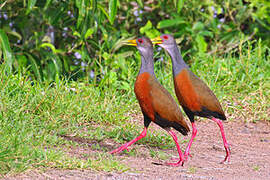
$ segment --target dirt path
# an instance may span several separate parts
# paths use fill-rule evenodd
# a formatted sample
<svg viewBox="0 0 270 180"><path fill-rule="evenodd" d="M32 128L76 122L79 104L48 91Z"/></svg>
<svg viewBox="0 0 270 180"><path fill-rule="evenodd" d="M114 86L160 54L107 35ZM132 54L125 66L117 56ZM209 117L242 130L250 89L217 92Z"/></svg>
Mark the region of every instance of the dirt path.
<svg viewBox="0 0 270 180"><path fill-rule="evenodd" d="M118 155L122 159L122 162L127 164L130 168L129 171L121 174L115 173L95 172L86 170L82 171L76 170L49 170L43 173L34 171L27 172L18 176L6 178L4 179L111 179L109 180L116 179L246 179L270 179L270 124L268 123L260 122L255 124L251 123L227 122L224 123L225 130L228 140L231 145L231 151L232 155L230 164L219 164L219 162L223 160L225 153L222 143L222 139L218 127L215 123L206 120L202 122L197 122L198 131L196 140L191 149L192 158L182 167L169 167L161 165L156 165L152 163L159 163L164 162L151 158L149 154L145 156L134 157L123 154ZM147 146L135 145L131 148L138 148L142 151L148 152ZM167 150L167 152L177 158L176 148L171 150ZM186 148L182 145L182 149Z"/></svg>

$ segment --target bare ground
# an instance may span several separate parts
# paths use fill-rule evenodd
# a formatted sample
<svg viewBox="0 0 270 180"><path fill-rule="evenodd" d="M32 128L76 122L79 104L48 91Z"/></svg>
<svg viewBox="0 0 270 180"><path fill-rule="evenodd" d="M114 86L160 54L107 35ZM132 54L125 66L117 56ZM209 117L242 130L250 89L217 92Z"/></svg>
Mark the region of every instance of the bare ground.
<svg viewBox="0 0 270 180"><path fill-rule="evenodd" d="M209 120L196 122L198 130L196 140L193 144L191 151L192 157L183 166L177 167L170 167L163 165L157 165L154 163L164 163L164 161L151 158L147 146L141 145L134 145L130 148L137 148L143 155L136 157L123 154L115 155L124 163L131 168L127 172L121 173L98 172L89 170L66 170L50 169L45 172L33 171L33 170L11 177L5 177L5 179L111 179L109 180L118 179L246 179L270 179L270 124L265 122L250 123L236 122L224 122L225 132L231 148L231 162L228 164L219 164L225 158L225 151L223 147L221 136L217 125ZM88 149L73 149L70 153L76 155L81 154L78 152L84 152ZM175 148L170 150L163 150L175 157L178 155ZM106 146L111 148L110 149L116 148L120 145L113 145L109 144ZM187 145L182 145L182 150L184 150ZM156 128L153 124L150 128Z"/></svg>

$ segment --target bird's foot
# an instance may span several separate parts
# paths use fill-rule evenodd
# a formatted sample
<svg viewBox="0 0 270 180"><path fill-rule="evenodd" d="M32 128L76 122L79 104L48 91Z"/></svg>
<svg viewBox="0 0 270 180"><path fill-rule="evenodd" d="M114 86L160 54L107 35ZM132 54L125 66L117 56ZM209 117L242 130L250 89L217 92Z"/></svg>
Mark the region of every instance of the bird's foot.
<svg viewBox="0 0 270 180"><path fill-rule="evenodd" d="M192 156L189 151L185 151L184 154L184 156L183 161L187 161L188 159L188 157L192 157Z"/></svg>
<svg viewBox="0 0 270 180"><path fill-rule="evenodd" d="M189 153L184 153L183 157L183 161L187 161L188 159L188 157L192 157L193 156ZM179 160L179 158L172 157L171 160L174 161Z"/></svg>
<svg viewBox="0 0 270 180"><path fill-rule="evenodd" d="M220 162L222 164L231 162L230 161L230 156L231 152L229 146L227 145L226 147L225 145L226 155L224 160Z"/></svg>
<svg viewBox="0 0 270 180"><path fill-rule="evenodd" d="M229 164L230 162L230 156L227 156L227 154L224 160L219 163L221 164Z"/></svg>
<svg viewBox="0 0 270 180"><path fill-rule="evenodd" d="M187 161L189 156L190 157L192 158L192 155L188 152L186 153L184 153L184 160Z"/></svg>
<svg viewBox="0 0 270 180"><path fill-rule="evenodd" d="M129 149L124 145L110 152L110 154L119 153L125 150L129 152Z"/></svg>
<svg viewBox="0 0 270 180"><path fill-rule="evenodd" d="M166 162L165 165L175 167L177 167L181 165L183 166L183 161L181 158L178 162L174 163L172 163Z"/></svg>

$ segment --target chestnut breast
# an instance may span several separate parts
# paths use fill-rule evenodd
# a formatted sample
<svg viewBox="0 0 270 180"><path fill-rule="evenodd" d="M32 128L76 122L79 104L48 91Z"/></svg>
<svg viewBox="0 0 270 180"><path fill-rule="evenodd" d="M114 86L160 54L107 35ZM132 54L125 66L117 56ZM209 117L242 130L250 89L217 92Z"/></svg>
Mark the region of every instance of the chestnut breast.
<svg viewBox="0 0 270 180"><path fill-rule="evenodd" d="M149 73L145 72L137 76L134 88L134 91L137 99L143 112L146 113L149 118L153 121L154 121L154 112L152 104L152 99L150 96L150 92L151 88L148 82L148 81L151 76Z"/></svg>
<svg viewBox="0 0 270 180"><path fill-rule="evenodd" d="M189 131L189 127L184 119L179 107L168 91L157 81L155 77L151 76L149 73L145 72L145 73L140 74L137 78L134 91L141 107L142 111L148 115L151 119L153 121L155 121L155 113L156 113L161 117L166 120L172 122L176 122L180 124L184 127Z"/></svg>

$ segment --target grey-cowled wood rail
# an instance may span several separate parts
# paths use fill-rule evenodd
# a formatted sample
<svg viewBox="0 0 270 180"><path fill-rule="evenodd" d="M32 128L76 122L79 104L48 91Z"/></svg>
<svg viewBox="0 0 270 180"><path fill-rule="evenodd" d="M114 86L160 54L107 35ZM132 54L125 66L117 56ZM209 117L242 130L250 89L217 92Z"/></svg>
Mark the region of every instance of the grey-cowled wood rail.
<svg viewBox="0 0 270 180"><path fill-rule="evenodd" d="M166 163L167 165L178 166L183 160L183 155L178 142L176 134L171 130L171 127L185 135L190 131L186 121L184 119L180 109L176 102L169 93L158 81L155 76L154 71L153 48L152 42L149 38L143 37L136 40L129 40L128 45L136 46L140 53L141 57L141 67L138 75L136 79L134 90L142 112L144 117L144 129L142 133L137 137L129 142L114 150L110 152L111 154L120 152L124 150L128 150L127 147L146 136L148 127L151 122L155 123L166 130L172 137L175 142L178 151L179 157L179 161L175 163Z"/></svg>
<svg viewBox="0 0 270 180"><path fill-rule="evenodd" d="M205 117L211 119L218 124L223 139L223 143L226 151L226 155L222 163L226 161L230 162L230 151L229 146L225 137L223 125L221 120L226 120L224 112L217 98L214 94L209 88L201 79L191 72L188 66L184 61L178 48L175 40L172 35L164 34L152 40L154 44L157 44L163 48L168 52L170 56L172 61L175 92L179 102L190 120L192 124L192 136L184 153L184 163L187 159L190 154L190 148L194 139L196 135L197 131L194 120L194 116Z"/></svg>

